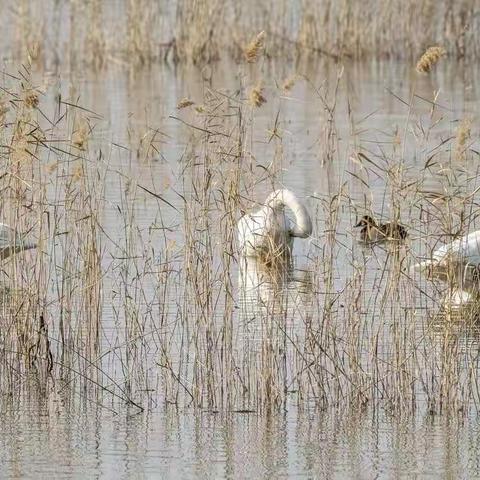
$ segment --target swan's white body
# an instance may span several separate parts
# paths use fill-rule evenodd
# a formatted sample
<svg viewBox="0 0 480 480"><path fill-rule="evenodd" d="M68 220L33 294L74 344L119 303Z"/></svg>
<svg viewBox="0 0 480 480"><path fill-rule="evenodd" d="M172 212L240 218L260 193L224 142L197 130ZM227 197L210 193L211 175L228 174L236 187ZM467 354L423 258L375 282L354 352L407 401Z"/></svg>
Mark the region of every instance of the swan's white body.
<svg viewBox="0 0 480 480"><path fill-rule="evenodd" d="M36 247L36 244L25 236L18 233L12 228L5 224L0 223L0 259L4 259L13 254L18 252Z"/></svg>
<svg viewBox="0 0 480 480"><path fill-rule="evenodd" d="M441 247L432 253L432 258L418 264L413 267L415 271L427 273L430 277L445 281L454 281L456 290L455 298L458 298L460 303L471 300L473 294L478 295L479 291L480 257L480 231L476 231Z"/></svg>
<svg viewBox="0 0 480 480"><path fill-rule="evenodd" d="M240 254L249 257L255 257L263 255L278 255L289 254L292 250L294 237L306 238L312 234L312 224L310 216L306 208L297 198L294 193L286 189L274 191L266 200L264 206L256 212L244 215L238 222L238 235ZM285 207L289 208L295 217L293 222L286 216Z"/></svg>

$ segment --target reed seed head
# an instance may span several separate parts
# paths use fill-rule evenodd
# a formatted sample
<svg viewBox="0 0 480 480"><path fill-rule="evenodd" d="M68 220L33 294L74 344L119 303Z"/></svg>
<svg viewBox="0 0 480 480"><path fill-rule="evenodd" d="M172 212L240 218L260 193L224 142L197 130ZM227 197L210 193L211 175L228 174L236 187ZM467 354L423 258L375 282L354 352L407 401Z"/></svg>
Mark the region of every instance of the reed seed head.
<svg viewBox="0 0 480 480"><path fill-rule="evenodd" d="M457 128L456 134L455 151L455 157L458 159L462 159L465 155L465 148L471 136L471 120L468 118L464 118L459 124Z"/></svg>
<svg viewBox="0 0 480 480"><path fill-rule="evenodd" d="M90 131L90 129L87 121L82 118L78 123L72 135L72 144L76 147L81 150L85 150L86 148L88 138Z"/></svg>
<svg viewBox="0 0 480 480"><path fill-rule="evenodd" d="M430 72L432 68L440 59L440 58L446 54L446 52L444 48L440 46L434 46L427 49L418 62L416 66L417 72L422 73L426 73Z"/></svg>
<svg viewBox="0 0 480 480"><path fill-rule="evenodd" d="M9 109L8 105L4 98L1 98L0 101L0 124L3 125L4 125L6 120L6 116L9 110Z"/></svg>
<svg viewBox="0 0 480 480"><path fill-rule="evenodd" d="M264 47L264 43L266 35L264 31L259 32L246 47L244 51L244 56L248 63L254 63L257 61L259 54Z"/></svg>
<svg viewBox="0 0 480 480"><path fill-rule="evenodd" d="M195 104L195 102L185 97L178 102L177 107L178 110L191 106Z"/></svg>
<svg viewBox="0 0 480 480"><path fill-rule="evenodd" d="M252 106L259 107L266 103L267 101L263 94L263 88L259 85L257 85L250 90L249 97L249 102Z"/></svg>
<svg viewBox="0 0 480 480"><path fill-rule="evenodd" d="M77 182L84 176L83 164L79 163L73 168L72 175L72 181Z"/></svg>
<svg viewBox="0 0 480 480"><path fill-rule="evenodd" d="M295 84L296 80L296 75L291 75L291 76L285 79L282 85L282 87L283 91L288 92L292 89Z"/></svg>
<svg viewBox="0 0 480 480"><path fill-rule="evenodd" d="M37 107L39 103L38 94L34 89L28 89L26 90L25 91L24 102L27 108L33 109Z"/></svg>

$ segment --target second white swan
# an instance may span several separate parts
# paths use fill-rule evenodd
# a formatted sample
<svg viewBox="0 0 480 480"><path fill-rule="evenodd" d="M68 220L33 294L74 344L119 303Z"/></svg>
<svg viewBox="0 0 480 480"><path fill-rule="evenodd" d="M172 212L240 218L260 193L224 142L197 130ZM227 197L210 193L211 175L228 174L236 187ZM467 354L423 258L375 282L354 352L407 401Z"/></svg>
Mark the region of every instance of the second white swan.
<svg viewBox="0 0 480 480"><path fill-rule="evenodd" d="M256 212L244 215L238 222L238 236L240 253L245 256L251 257L266 256L274 258L278 256L291 254L294 237L306 238L312 234L312 221L306 208L297 198L294 193L286 189L279 189L268 196L263 207ZM285 207L292 211L294 218L293 222L286 216Z"/></svg>
<svg viewBox="0 0 480 480"><path fill-rule="evenodd" d="M414 271L426 273L429 278L435 278L445 282L452 282L455 289L455 298L462 302L478 297L480 284L480 231L475 231L437 249L431 254L431 258L418 264L413 267Z"/></svg>

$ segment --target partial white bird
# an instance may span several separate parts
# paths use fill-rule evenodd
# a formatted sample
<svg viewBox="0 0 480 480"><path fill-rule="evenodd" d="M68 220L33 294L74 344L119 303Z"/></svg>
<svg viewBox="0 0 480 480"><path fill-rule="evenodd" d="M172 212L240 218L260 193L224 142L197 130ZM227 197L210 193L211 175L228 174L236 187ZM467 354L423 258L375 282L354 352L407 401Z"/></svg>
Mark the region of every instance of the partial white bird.
<svg viewBox="0 0 480 480"><path fill-rule="evenodd" d="M287 189L275 190L267 199L263 207L256 212L244 215L238 222L238 237L240 251L242 255L249 257L267 256L267 258L275 258L282 255L289 255L292 251L294 237L306 238L312 234L312 221L306 208L297 198L294 193ZM294 217L293 221L286 216L285 207L289 208L292 212Z"/></svg>
<svg viewBox="0 0 480 480"><path fill-rule="evenodd" d="M431 258L418 264L413 267L414 271L424 272L431 278L436 278L443 281L452 281L457 285L453 285L462 293L459 298L465 299L473 293L478 294L480 283L480 231L476 231L441 247L433 252Z"/></svg>
<svg viewBox="0 0 480 480"><path fill-rule="evenodd" d="M15 253L25 250L35 248L37 245L25 235L23 235L17 232L12 228L6 224L0 223L0 259L2 260Z"/></svg>

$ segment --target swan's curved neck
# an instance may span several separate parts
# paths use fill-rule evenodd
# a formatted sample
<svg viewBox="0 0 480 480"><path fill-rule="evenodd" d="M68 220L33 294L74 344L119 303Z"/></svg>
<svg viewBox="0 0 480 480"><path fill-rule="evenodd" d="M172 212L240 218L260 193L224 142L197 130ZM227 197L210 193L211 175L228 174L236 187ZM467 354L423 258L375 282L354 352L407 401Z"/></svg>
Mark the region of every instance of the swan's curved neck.
<svg viewBox="0 0 480 480"><path fill-rule="evenodd" d="M306 238L312 234L312 224L310 216L306 208L297 198L294 193L286 189L274 191L266 200L266 205L275 211L287 207L292 210L295 218L295 224L290 231L290 235L295 237Z"/></svg>

